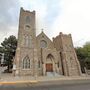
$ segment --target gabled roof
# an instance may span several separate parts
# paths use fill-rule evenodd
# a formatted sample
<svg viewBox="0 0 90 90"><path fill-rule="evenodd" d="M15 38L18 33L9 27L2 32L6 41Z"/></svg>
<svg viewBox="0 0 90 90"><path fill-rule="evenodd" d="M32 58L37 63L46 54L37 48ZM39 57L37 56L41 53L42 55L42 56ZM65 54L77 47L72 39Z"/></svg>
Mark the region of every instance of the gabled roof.
<svg viewBox="0 0 90 90"><path fill-rule="evenodd" d="M45 37L46 38L52 42L48 36L42 31L37 37L37 38L41 37L41 38Z"/></svg>

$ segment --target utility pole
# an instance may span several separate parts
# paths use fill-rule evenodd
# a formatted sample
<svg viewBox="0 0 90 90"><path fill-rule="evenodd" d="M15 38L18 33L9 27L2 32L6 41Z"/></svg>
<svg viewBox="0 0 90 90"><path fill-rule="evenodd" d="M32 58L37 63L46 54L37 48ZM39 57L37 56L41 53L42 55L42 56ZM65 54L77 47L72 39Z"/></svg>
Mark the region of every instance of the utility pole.
<svg viewBox="0 0 90 90"><path fill-rule="evenodd" d="M4 53L2 53L1 60L1 65L5 64L4 63Z"/></svg>

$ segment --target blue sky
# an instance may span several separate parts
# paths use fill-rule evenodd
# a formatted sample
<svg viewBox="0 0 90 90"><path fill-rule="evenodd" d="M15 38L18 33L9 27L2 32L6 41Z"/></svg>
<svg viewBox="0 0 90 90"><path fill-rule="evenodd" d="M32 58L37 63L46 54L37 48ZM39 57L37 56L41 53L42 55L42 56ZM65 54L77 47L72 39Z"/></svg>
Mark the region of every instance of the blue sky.
<svg viewBox="0 0 90 90"><path fill-rule="evenodd" d="M30 10L31 11L35 10L36 12L36 22L37 34L39 34L40 33L42 28L43 28L45 33L51 38L59 34L59 32L63 32L63 33L67 34L71 33L73 38L74 46L81 46L86 43L84 42L90 41L90 0L0 0L0 41L1 43L4 39L4 38L9 36L13 34L13 35L17 36L18 32L18 25L19 17L20 7L22 7L26 10Z"/></svg>

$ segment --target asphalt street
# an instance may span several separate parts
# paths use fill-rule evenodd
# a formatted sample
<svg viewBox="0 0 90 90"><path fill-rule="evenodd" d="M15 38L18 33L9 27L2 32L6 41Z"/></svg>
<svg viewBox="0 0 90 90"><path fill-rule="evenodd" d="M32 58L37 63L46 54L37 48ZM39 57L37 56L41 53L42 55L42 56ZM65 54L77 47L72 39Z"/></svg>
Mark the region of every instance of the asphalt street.
<svg viewBox="0 0 90 90"><path fill-rule="evenodd" d="M58 82L54 84L49 84L46 82L43 84L24 84L20 85L22 84L18 85L0 85L0 90L90 90L90 83L89 82L87 83L82 83L68 84L59 84L59 82Z"/></svg>

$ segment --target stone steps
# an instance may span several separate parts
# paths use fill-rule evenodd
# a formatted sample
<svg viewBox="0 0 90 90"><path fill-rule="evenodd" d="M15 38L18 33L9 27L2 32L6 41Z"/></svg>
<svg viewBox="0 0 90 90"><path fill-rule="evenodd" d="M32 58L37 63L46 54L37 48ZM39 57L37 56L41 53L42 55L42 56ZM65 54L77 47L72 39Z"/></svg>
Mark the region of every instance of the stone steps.
<svg viewBox="0 0 90 90"><path fill-rule="evenodd" d="M58 73L54 72L47 72L47 76L60 76Z"/></svg>

